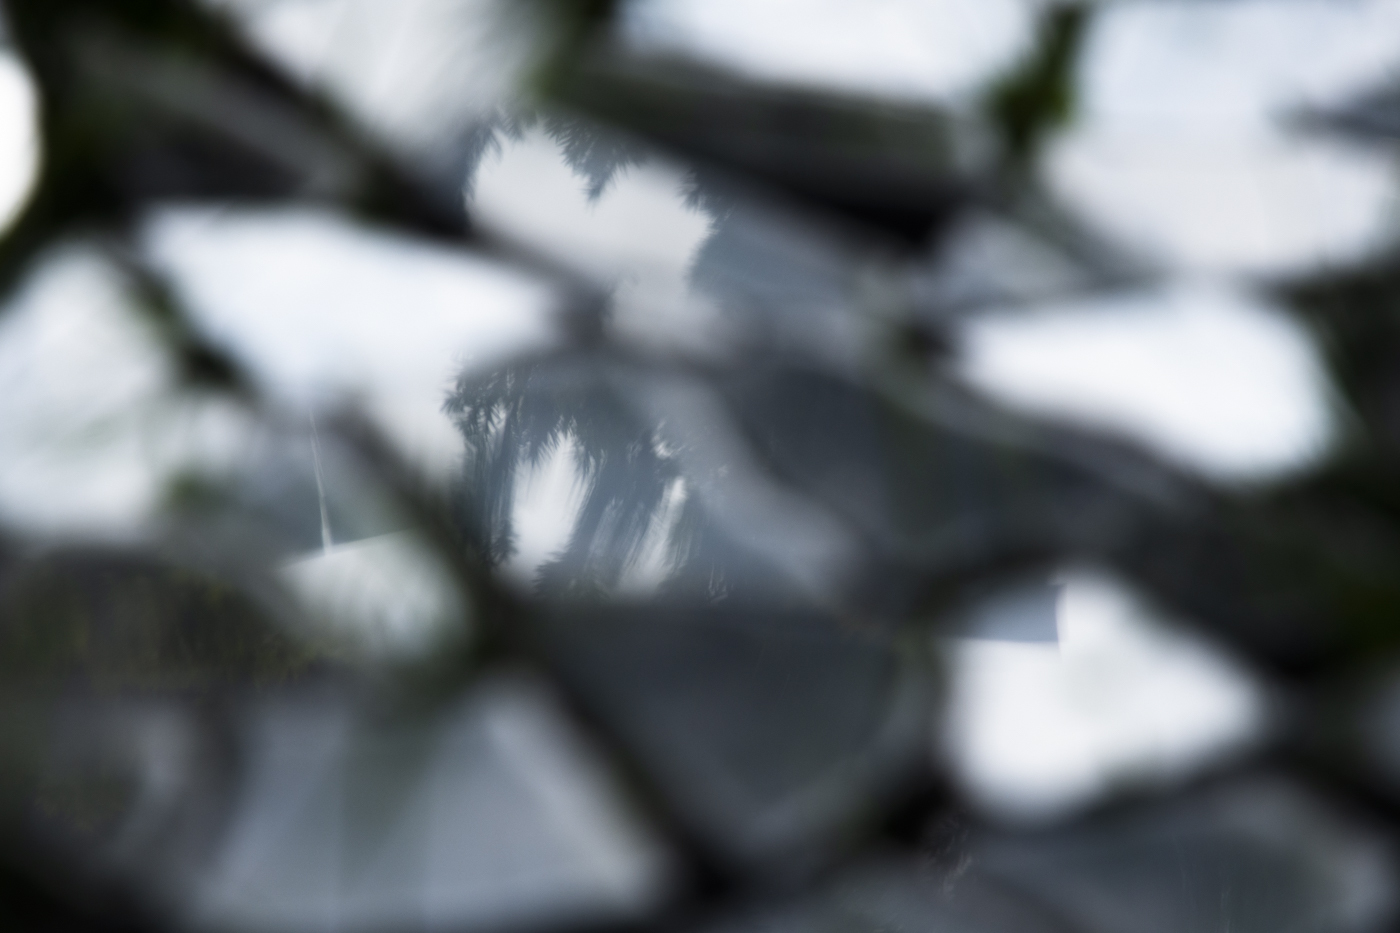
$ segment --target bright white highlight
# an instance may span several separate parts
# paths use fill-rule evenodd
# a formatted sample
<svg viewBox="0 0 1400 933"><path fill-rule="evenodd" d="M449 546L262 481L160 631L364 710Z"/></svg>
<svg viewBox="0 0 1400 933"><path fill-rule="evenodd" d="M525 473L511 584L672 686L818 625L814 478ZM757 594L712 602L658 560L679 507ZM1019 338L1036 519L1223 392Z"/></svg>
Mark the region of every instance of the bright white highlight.
<svg viewBox="0 0 1400 933"><path fill-rule="evenodd" d="M1102 7L1080 65L1081 115L1073 129L1052 147L1045 167L1050 185L1107 232L1173 266L1190 269L1263 273L1354 257L1394 230L1396 196L1390 161L1382 155L1287 131L1282 121L1298 108L1340 102L1386 77L1400 53L1400 5L1390 0L1348 3L1245 1L1225 4L1134 3Z"/></svg>
<svg viewBox="0 0 1400 933"><path fill-rule="evenodd" d="M1082 805L1126 781L1160 782L1179 778L1214 757L1239 748L1257 736L1264 722L1264 695L1237 667L1196 637L1162 626L1123 586L1098 575L1078 571L1066 577L1059 605L1061 644L1057 647L1004 641L962 640L949 647L952 685L944 743L955 772L970 794L991 812L1012 818L1035 819L1050 817Z"/></svg>
<svg viewBox="0 0 1400 933"><path fill-rule="evenodd" d="M516 538L516 549L506 569L517 583L528 585L542 565L566 547L582 504L582 496L575 461L575 445L572 440L566 440L547 456L538 467L525 470L517 480L516 495L511 521Z"/></svg>
<svg viewBox="0 0 1400 933"><path fill-rule="evenodd" d="M1277 272L1356 257L1392 230L1397 204L1391 161L1381 153L1351 148L1325 140L1290 138L1276 133L1121 126L1107 122L1090 124L1064 139L1049 153L1047 168L1052 185L1103 230L1151 257L1181 269L1255 273Z"/></svg>
<svg viewBox="0 0 1400 933"><path fill-rule="evenodd" d="M169 480L178 472L209 469L230 462L254 429L247 413L228 400L180 390L168 353L130 303L124 278L97 253L71 243L43 256L0 315L0 522L41 537L91 537L128 540L145 534L161 503Z"/></svg>
<svg viewBox="0 0 1400 933"><path fill-rule="evenodd" d="M864 0L644 0L629 5L624 21L627 36L641 49L677 51L702 60L709 60L767 80L910 98L945 98L970 91L1010 63L1027 48L1031 35L1031 5L1017 0Z"/></svg>
<svg viewBox="0 0 1400 933"><path fill-rule="evenodd" d="M37 91L25 68L13 54L0 52L0 230L8 227L24 204L36 178L39 165L39 144L37 120Z"/></svg>
<svg viewBox="0 0 1400 933"><path fill-rule="evenodd" d="M0 316L0 520L39 534L121 536L131 533L148 515L159 494L159 477L152 471L150 439L155 406L172 388L172 372L158 344L140 325L128 305L121 278L97 256L74 246L44 258Z"/></svg>
<svg viewBox="0 0 1400 933"><path fill-rule="evenodd" d="M304 83L329 93L357 119L406 155L444 169L454 158L463 131L512 93L528 48L519 32L503 28L498 0L239 0L204 0L211 5L228 7L243 24L252 42Z"/></svg>
<svg viewBox="0 0 1400 933"><path fill-rule="evenodd" d="M678 272L684 270L709 228L709 218L686 207L680 193L684 175L651 162L621 170L596 201L588 199L586 179L573 171L564 160L561 148L540 129L531 129L520 140L502 139L500 150L484 159L475 178L473 206L477 214L503 232L527 240L603 277L650 269Z"/></svg>
<svg viewBox="0 0 1400 933"><path fill-rule="evenodd" d="M348 400L361 402L382 430L430 475L444 476L460 461L462 441L442 407L452 382L464 369L488 366L513 353L549 342L549 293L543 286L459 251L360 226L334 214L308 210L222 212L189 208L166 210L151 217L144 240L151 255L172 274L198 322L213 339L233 351L274 395L302 409Z"/></svg>
<svg viewBox="0 0 1400 933"><path fill-rule="evenodd" d="M340 638L360 643L369 655L426 654L451 627L464 624L467 607L458 588L438 554L411 532L398 532L338 545L280 566L279 577L300 600L311 616Z"/></svg>
<svg viewBox="0 0 1400 933"><path fill-rule="evenodd" d="M142 329L128 305L121 278L96 255L72 247L43 261L0 318L0 514L5 522L48 534L122 534L144 519L159 493L141 440L153 404L172 388L172 372L157 342Z"/></svg>
<svg viewBox="0 0 1400 933"><path fill-rule="evenodd" d="M686 205L682 196L683 173L654 159L619 171L596 200L588 198L587 180L574 172L564 160L561 147L536 128L517 140L501 139L499 150L483 160L473 183L472 214L507 236L525 242L613 288L613 322L621 331L637 339L663 343L699 339L715 325L709 304L691 293L687 280L693 256L710 232L710 218Z"/></svg>
<svg viewBox="0 0 1400 933"><path fill-rule="evenodd" d="M1134 121L1144 125L1160 121L1230 128L1268 129L1292 107L1333 103L1389 76L1400 53L1400 4L1392 0L1293 0L1282 4L1268 0L1243 0L1222 4L1183 4L1169 1L1110 5L1100 9L1081 64L1083 106L1089 118Z"/></svg>
<svg viewBox="0 0 1400 933"><path fill-rule="evenodd" d="M1333 429L1325 379L1314 348L1297 325L1241 290L1205 281L1126 297L1067 302L1025 313L982 317L967 326L963 373L973 384L996 397L1038 413L1072 418L1122 433L1150 445L1180 463L1221 479L1263 478L1306 466L1327 448Z"/></svg>

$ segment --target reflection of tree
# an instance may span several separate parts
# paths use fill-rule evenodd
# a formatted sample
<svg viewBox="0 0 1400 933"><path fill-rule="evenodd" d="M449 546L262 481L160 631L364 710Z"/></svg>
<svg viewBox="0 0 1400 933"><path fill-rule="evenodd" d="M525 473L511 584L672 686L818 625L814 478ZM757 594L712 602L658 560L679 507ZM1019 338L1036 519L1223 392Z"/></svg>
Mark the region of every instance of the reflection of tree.
<svg viewBox="0 0 1400 933"><path fill-rule="evenodd" d="M717 528L694 490L695 476L683 476L673 431L663 439L655 424L613 379L622 359L579 347L558 354L520 363L482 377L463 375L444 405L464 437L466 452L460 490L471 495L460 510L493 566L511 558L516 544L511 517L520 480L556 453L570 454L582 500L565 548L539 568L535 583L544 592L574 595L612 591L653 546L660 549L667 573L662 592L710 599L773 586L767 563ZM520 139L526 130L537 127L559 147L562 159L585 183L588 196L596 200L619 173L646 160L655 149L620 131L559 113L522 111L498 114L474 131L465 190L469 193L481 158L499 147L499 138ZM737 254L752 253L753 242L733 215L734 192L725 173L692 168L677 196L711 218L711 230L691 270L691 284L771 342L776 334L750 313L753 296L731 285L726 275ZM827 278L811 283L812 266L775 268L774 256L749 257L776 278L790 301L809 302L832 284Z"/></svg>
<svg viewBox="0 0 1400 933"><path fill-rule="evenodd" d="M582 502L565 548L540 569L537 582L546 591L578 594L614 588L627 570L636 564L652 534L665 534L665 552L673 569L700 559L703 523L693 500L687 501L671 528L660 528L669 494L674 494L682 475L674 452L668 451L653 426L644 422L607 382L605 369L580 361L560 366L548 359L519 364L478 380L462 378L446 404L467 444L463 483L473 496L469 517L493 564L509 559L515 546L511 517L519 481L526 470L538 468L553 454L569 452Z"/></svg>

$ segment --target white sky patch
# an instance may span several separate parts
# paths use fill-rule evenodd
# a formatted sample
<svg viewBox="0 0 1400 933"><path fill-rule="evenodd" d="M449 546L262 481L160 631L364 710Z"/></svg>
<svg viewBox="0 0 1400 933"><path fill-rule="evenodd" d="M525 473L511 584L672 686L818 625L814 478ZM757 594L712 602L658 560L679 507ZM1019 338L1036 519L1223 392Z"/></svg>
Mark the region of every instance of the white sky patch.
<svg viewBox="0 0 1400 933"><path fill-rule="evenodd" d="M465 369L485 368L511 354L549 343L549 293L543 286L460 251L360 226L334 214L306 209L227 211L174 207L152 215L145 231L146 249L173 277L207 335L236 354L271 392L295 406L309 408L345 400L357 400L403 451L431 475L444 476L460 461L462 441L442 407L452 382Z"/></svg>
<svg viewBox="0 0 1400 933"><path fill-rule="evenodd" d="M541 130L533 128L518 140L501 138L499 151L484 159L474 180L471 211L488 225L553 256L558 260L613 287L613 322L629 336L657 343L701 339L716 325L711 307L688 289L688 273L694 255L710 232L710 218L686 205L682 195L683 173L655 159L619 172L595 201L587 197L587 181L566 164L560 147Z"/></svg>
<svg viewBox="0 0 1400 933"><path fill-rule="evenodd" d="M564 161L563 150L540 129L530 129L518 140L502 138L500 150L484 158L475 178L473 206L483 219L506 232L529 240L596 275L608 277L648 271L683 273L710 228L710 218L687 207L680 191L685 180L682 173L652 160L620 171L597 200L588 200L588 180L578 175Z"/></svg>
<svg viewBox="0 0 1400 933"><path fill-rule="evenodd" d="M541 566L565 549L576 525L583 502L583 490L577 465L577 444L571 437L554 450L537 468L527 470L518 478L512 521L516 537L516 551L506 566L506 573L519 584L528 586L533 582ZM668 540L685 495L682 481L676 480L667 491L642 542L637 561L625 570L618 584L619 593L631 596L651 594L663 583L672 569L668 559Z"/></svg>
<svg viewBox="0 0 1400 933"><path fill-rule="evenodd" d="M595 202L587 197L587 179L574 173L564 160L561 148L540 129L531 129L519 140L502 138L500 151L485 158L475 179L473 208L488 222L507 233L535 242L566 260L608 277L651 268L669 271L684 270L709 229L710 218L685 206L681 192L684 176L653 161L621 171Z"/></svg>
<svg viewBox="0 0 1400 933"><path fill-rule="evenodd" d="M1256 273L1278 272L1350 259L1367 251L1396 230L1397 196L1392 163L1382 152L1357 148L1318 138L1287 137L1278 132L1144 126L1106 121L1089 121L1081 129L1059 140L1049 153L1046 168L1051 185L1102 230L1170 266L1187 270Z"/></svg>
<svg viewBox="0 0 1400 933"><path fill-rule="evenodd" d="M1132 593L1108 578L1080 571L1065 575L1059 608L1060 646L963 639L948 646L952 683L943 742L958 778L974 799L992 813L1017 819L1045 819L1087 804L1124 781L1172 781L1258 737L1266 721L1263 691L1229 660L1195 636L1166 627L1148 613Z"/></svg>
<svg viewBox="0 0 1400 933"><path fill-rule="evenodd" d="M174 375L158 344L131 312L120 276L98 256L75 246L48 256L21 287L0 319L0 519L41 533L119 535L131 532L148 514L159 492L143 449L142 432L151 404L170 391Z"/></svg>
<svg viewBox="0 0 1400 933"><path fill-rule="evenodd" d="M206 0L210 5L228 7L243 25L254 44L303 82L329 93L360 121L407 155L432 159L450 156L463 131L513 92L519 70L527 60L526 36L503 25L497 0L255 0Z"/></svg>
<svg viewBox="0 0 1400 933"><path fill-rule="evenodd" d="M126 540L144 534L175 472L225 464L245 442L253 422L235 404L206 395L179 391L170 359L131 305L121 275L93 251L72 243L43 257L0 315L0 522L40 536L88 536Z"/></svg>
<svg viewBox="0 0 1400 933"><path fill-rule="evenodd" d="M1066 302L1019 314L990 315L970 322L965 333L964 377L989 394L1037 413L1058 415L1116 431L1154 447L1168 457L1216 478L1227 480L1265 478L1306 466L1326 450L1334 432L1328 386L1314 348L1298 325L1240 289L1209 282L1196 282L1130 296Z"/></svg>
<svg viewBox="0 0 1400 933"><path fill-rule="evenodd" d="M768 80L908 98L947 98L971 90L1015 60L1028 47L1032 32L1032 3L1019 0L708 0L642 0L624 7L624 34L639 48L680 52Z"/></svg>
<svg viewBox="0 0 1400 933"><path fill-rule="evenodd" d="M435 551L411 532L399 532L332 546L320 552L285 563L279 569L279 576L317 621L342 638L348 638L373 655L424 655L454 626L464 625L468 608L457 585Z"/></svg>
<svg viewBox="0 0 1400 933"><path fill-rule="evenodd" d="M517 480L516 497L511 521L516 537L516 551L506 568L508 574L521 584L529 585L542 565L561 551L567 544L582 504L582 494L575 458L576 447L571 439L559 445L536 469L526 470Z"/></svg>
<svg viewBox="0 0 1400 933"><path fill-rule="evenodd" d="M1220 5L1168 2L1106 4L1097 13L1080 66L1081 105L1089 119L1216 126L1222 128L1270 129L1277 117L1298 106L1338 103L1371 83L1389 77L1400 60L1400 3L1395 0L1238 0Z"/></svg>
<svg viewBox="0 0 1400 933"><path fill-rule="evenodd" d="M26 200L36 178L39 164L39 142L37 120L37 93L32 80L21 62L11 53L0 51L0 231L9 226Z"/></svg>
<svg viewBox="0 0 1400 933"><path fill-rule="evenodd" d="M1174 266L1197 270L1272 272L1356 256L1395 230L1396 193L1390 161L1378 154L1286 131L1281 120L1300 107L1337 103L1390 75L1400 59L1400 3L1390 0L1340 3L1305 0L1283 3L1244 0L1223 4L1137 3L1104 6L1098 14L1079 67L1080 114L1073 128L1052 146L1045 167L1051 187L1109 233Z"/></svg>

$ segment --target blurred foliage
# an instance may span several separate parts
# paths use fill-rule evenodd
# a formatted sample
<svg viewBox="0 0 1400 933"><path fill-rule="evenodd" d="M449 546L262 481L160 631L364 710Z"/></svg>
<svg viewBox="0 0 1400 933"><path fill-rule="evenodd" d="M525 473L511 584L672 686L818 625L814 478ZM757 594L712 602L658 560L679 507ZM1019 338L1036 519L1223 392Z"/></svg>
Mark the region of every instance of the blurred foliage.
<svg viewBox="0 0 1400 933"><path fill-rule="evenodd" d="M529 101L465 131L464 165L535 126L557 141L595 200L618 173L659 152L688 166L688 198L714 217L690 278L742 335L726 355L653 354L613 331L604 286L465 217L459 188L410 163L250 48L232 20L187 0L10 0L8 33L40 85L43 164L34 193L0 245L0 287L11 290L48 246L94 235L125 275L188 384L276 420L237 360L204 338L161 273L136 259L135 228L147 207L177 199L329 205L392 228L478 250L550 281L565 298L563 346L457 382L444 404L464 439L464 465L451 492L430 489L367 423L348 413L329 426L451 569L473 609L434 657L370 672L300 630L231 497L202 493L174 501L170 537L137 547L28 541L7 531L0 560L0 734L7 754L0 850L0 917L7 929L134 930L179 925L149 888L215 834L242 776L237 716L257 698L311 683L379 693L387 714L423 724L493 670L534 670L621 775L641 814L677 854L683 879L664 906L636 923L664 928L1016 930L1377 929L1393 915L1353 869L1370 843L1322 831L1335 807L1388 853L1400 828L1400 779L1337 747L1395 665L1400 644L1400 494L1393 474L1400 427L1400 276L1395 254L1269 286L1314 331L1344 400L1350 432L1336 453L1310 472L1261 488L1218 488L1121 440L1003 410L953 379L957 312L900 299L828 314L822 292L858 293L939 249L976 210L1011 218L1087 268L1085 280L1111 287L1092 240L1038 184L1036 162L1048 136L1075 116L1075 64L1096 7L1047 3L1033 47L965 112L772 85L676 59L630 55L610 34L617 4L560 0L527 6L546 34ZM1173 789L1126 787L1082 822L1021 835L981 825L926 750L943 686L928 640L996 586L1079 561L1109 567L1240 657L1283 698L1283 723L1256 753ZM209 815L169 806L170 836L136 845L123 803L141 768L107 747L159 720L154 700L190 714L203 762L192 781ZM570 537L524 590L507 581L520 479L556 455L571 458L582 503ZM643 596L625 585L650 548L661 553L663 584ZM199 552L182 520L230 540ZM100 868L119 849L146 873ZM766 222L802 231L773 249Z"/></svg>
<svg viewBox="0 0 1400 933"><path fill-rule="evenodd" d="M991 92L987 108L1000 125L1009 158L1021 166L1029 165L1046 133L1069 122L1074 112L1074 68L1089 12L1083 5L1072 4L1053 8L1043 20L1037 54L1027 59L1019 69L1006 76Z"/></svg>
<svg viewBox="0 0 1400 933"><path fill-rule="evenodd" d="M31 560L8 576L3 595L3 615L12 621L3 634L5 644L0 656L4 680L12 687L24 682L93 692L98 695L196 693L225 685L272 686L303 674L313 660L309 649L280 630L242 593L224 581L208 578L191 570L126 553L62 552Z"/></svg>

